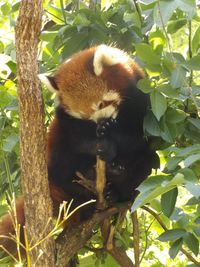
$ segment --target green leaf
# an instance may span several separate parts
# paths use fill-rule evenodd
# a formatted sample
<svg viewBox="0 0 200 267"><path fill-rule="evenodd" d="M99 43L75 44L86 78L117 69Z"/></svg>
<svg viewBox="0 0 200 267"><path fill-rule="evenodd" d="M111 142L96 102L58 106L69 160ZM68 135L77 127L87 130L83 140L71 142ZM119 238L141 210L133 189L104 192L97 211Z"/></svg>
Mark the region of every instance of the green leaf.
<svg viewBox="0 0 200 267"><path fill-rule="evenodd" d="M174 259L182 247L183 241L183 240L184 239L180 238L174 242L173 243L170 248L169 253L170 257L173 259Z"/></svg>
<svg viewBox="0 0 200 267"><path fill-rule="evenodd" d="M195 234L196 235L198 236L196 237L200 237L200 227L194 226L193 225L193 230ZM199 203L199 200L198 201Z"/></svg>
<svg viewBox="0 0 200 267"><path fill-rule="evenodd" d="M186 182L198 183L196 182L198 182L198 178L194 171L190 168L183 168L180 170L180 174L181 172L184 176Z"/></svg>
<svg viewBox="0 0 200 267"><path fill-rule="evenodd" d="M154 21L157 26L162 28L164 23L164 25L166 25L168 21L171 17L178 5L176 1L166 1L163 0L159 1L159 4L156 4L154 10Z"/></svg>
<svg viewBox="0 0 200 267"><path fill-rule="evenodd" d="M3 151L7 152L11 152L15 146L18 142L19 140L19 136L16 134L12 134L8 136L4 142L3 147L2 146Z"/></svg>
<svg viewBox="0 0 200 267"><path fill-rule="evenodd" d="M3 53L4 49L4 45L2 41L0 41L0 53Z"/></svg>
<svg viewBox="0 0 200 267"><path fill-rule="evenodd" d="M171 123L175 124L180 122L184 120L186 117L186 113L183 111L182 110L169 108L166 113L166 120Z"/></svg>
<svg viewBox="0 0 200 267"><path fill-rule="evenodd" d="M159 236L157 239L162 242L173 241L174 241L181 238L185 236L186 232L184 229L171 229L173 230L168 230Z"/></svg>
<svg viewBox="0 0 200 267"><path fill-rule="evenodd" d="M200 224L200 217L197 217L194 222L196 224Z"/></svg>
<svg viewBox="0 0 200 267"><path fill-rule="evenodd" d="M83 49L86 44L88 41L88 36L83 33L77 33L72 36L72 37L65 41L65 44L62 51L62 59L66 59L67 58L79 50Z"/></svg>
<svg viewBox="0 0 200 267"><path fill-rule="evenodd" d="M189 146L185 148L181 148L177 150L176 151L176 156L179 157L186 157L188 155L193 154L197 154L195 153L200 152L200 144L196 144L196 145Z"/></svg>
<svg viewBox="0 0 200 267"><path fill-rule="evenodd" d="M199 243L198 239L194 236L194 234L188 232L184 237L184 241L187 245L190 250L197 256L199 252Z"/></svg>
<svg viewBox="0 0 200 267"><path fill-rule="evenodd" d="M140 2L146 5L148 5L157 1L158 0L140 0Z"/></svg>
<svg viewBox="0 0 200 267"><path fill-rule="evenodd" d="M175 98L178 97L178 90L176 90L173 88L172 87L170 84L162 84L157 86L157 90L158 90L164 94L165 95L171 98Z"/></svg>
<svg viewBox="0 0 200 267"><path fill-rule="evenodd" d="M170 34L172 34L176 32L185 25L187 24L187 20L183 18L177 20L171 21L168 23L167 32Z"/></svg>
<svg viewBox="0 0 200 267"><path fill-rule="evenodd" d="M161 132L161 136L165 141L169 143L173 143L174 142L174 138L177 134L177 128L175 124L171 124L169 123L167 124L166 120L162 120L164 121L161 121L161 126L160 124Z"/></svg>
<svg viewBox="0 0 200 267"><path fill-rule="evenodd" d="M139 80L137 84L137 87L142 91L145 93L149 93L153 91L155 87L155 83L149 79L148 78L144 78L144 79Z"/></svg>
<svg viewBox="0 0 200 267"><path fill-rule="evenodd" d="M189 264L184 267L197 267L197 265L195 264Z"/></svg>
<svg viewBox="0 0 200 267"><path fill-rule="evenodd" d="M190 205L188 206L193 205L198 205L199 203L199 199L198 199L194 197L193 197L189 199L185 205ZM200 229L200 228L199 227L199 229Z"/></svg>
<svg viewBox="0 0 200 267"><path fill-rule="evenodd" d="M174 157L173 157L169 159L166 164L167 169L170 171L174 170L182 160L182 158Z"/></svg>
<svg viewBox="0 0 200 267"><path fill-rule="evenodd" d="M155 136L160 136L160 131L161 133L158 122L152 112L150 112L145 116L144 121L144 127L145 131L147 131L150 135Z"/></svg>
<svg viewBox="0 0 200 267"><path fill-rule="evenodd" d="M144 185L146 190L149 185L149 189L142 192L135 200L130 211L133 212L138 208L144 205L162 194L163 194L171 190L179 185L182 185L184 182L184 175L183 175L179 173L177 175L172 178L174 179L169 180L168 181L169 177L166 177L165 180L163 175L163 181L159 184L160 181L158 181L158 183L154 188L153 185L151 183L149 184L148 185L149 179L148 179L144 182L137 188L140 192Z"/></svg>
<svg viewBox="0 0 200 267"><path fill-rule="evenodd" d="M176 0L177 4L178 4L178 8L187 14L189 19L192 19L193 15L194 16L196 12L196 1L194 0Z"/></svg>
<svg viewBox="0 0 200 267"><path fill-rule="evenodd" d="M172 75L171 73L170 81L173 88L178 88L185 84L186 71L183 67L179 66L177 66L177 68L173 70Z"/></svg>
<svg viewBox="0 0 200 267"><path fill-rule="evenodd" d="M199 26L196 31L193 37L192 42L192 52L195 53L197 52L200 45L200 26Z"/></svg>
<svg viewBox="0 0 200 267"><path fill-rule="evenodd" d="M178 194L178 189L176 188L173 189L167 192L161 196L161 208L164 214L168 217L170 217L174 210Z"/></svg>
<svg viewBox="0 0 200 267"><path fill-rule="evenodd" d="M157 29L156 31L152 32L151 31L148 35L149 39L149 41L151 44L154 50L158 53L160 54L158 55L162 55L163 51L163 47L166 42L166 40L165 36L161 30Z"/></svg>
<svg viewBox="0 0 200 267"><path fill-rule="evenodd" d="M8 205L2 204L0 206L0 217L4 215L4 214L8 212Z"/></svg>
<svg viewBox="0 0 200 267"><path fill-rule="evenodd" d="M154 64L160 64L160 57L155 53L150 45L143 43L139 43L141 44L136 44L135 47L137 56L143 60L144 62Z"/></svg>
<svg viewBox="0 0 200 267"><path fill-rule="evenodd" d="M199 184L192 182L186 182L185 186L188 191L194 196L198 199L200 196L200 184Z"/></svg>
<svg viewBox="0 0 200 267"><path fill-rule="evenodd" d="M157 120L161 120L160 119L164 114L167 108L167 101L165 97L159 92L158 91L154 91L150 94L152 110L157 119Z"/></svg>
<svg viewBox="0 0 200 267"><path fill-rule="evenodd" d="M90 25L91 24L90 19L89 21L84 13L83 14L79 14L75 17L74 21L74 25L80 26L82 27L86 27Z"/></svg>
<svg viewBox="0 0 200 267"><path fill-rule="evenodd" d="M10 4L6 3L2 5L1 6L1 10L3 15L6 16L9 14L10 10Z"/></svg>
<svg viewBox="0 0 200 267"><path fill-rule="evenodd" d="M188 121L193 124L196 128L200 130L200 119L188 118Z"/></svg>
<svg viewBox="0 0 200 267"><path fill-rule="evenodd" d="M20 6L20 2L18 2L12 5L12 12L14 12L18 11Z"/></svg>
<svg viewBox="0 0 200 267"><path fill-rule="evenodd" d="M188 61L187 64L188 68L192 70L200 70L200 55L196 55L198 56L195 56Z"/></svg>
<svg viewBox="0 0 200 267"><path fill-rule="evenodd" d="M59 33L56 31L43 31L40 36L40 39L43 41L49 42L53 42L53 41L57 35Z"/></svg>
<svg viewBox="0 0 200 267"><path fill-rule="evenodd" d="M0 130L3 130L5 126L6 118L5 116L0 116Z"/></svg>
<svg viewBox="0 0 200 267"><path fill-rule="evenodd" d="M10 62L9 60L6 64L10 69L12 72L16 74L16 63L10 60Z"/></svg>
<svg viewBox="0 0 200 267"><path fill-rule="evenodd" d="M13 99L13 98L8 92L5 87L0 85L0 104L1 108L5 108Z"/></svg>
<svg viewBox="0 0 200 267"><path fill-rule="evenodd" d="M191 155L187 157L184 161L184 166L187 167L191 166L191 165L197 161L199 161L200 159L200 153L196 153L198 154Z"/></svg>
<svg viewBox="0 0 200 267"><path fill-rule="evenodd" d="M57 24L63 25L64 24L63 11L60 9L56 7L50 5L46 8L47 10L47 14L49 18Z"/></svg>
<svg viewBox="0 0 200 267"><path fill-rule="evenodd" d="M143 182L137 187L137 191L138 190L143 193L144 193L159 186L161 186L162 182L166 180L170 180L171 176L165 175L154 175L156 176L151 176Z"/></svg>

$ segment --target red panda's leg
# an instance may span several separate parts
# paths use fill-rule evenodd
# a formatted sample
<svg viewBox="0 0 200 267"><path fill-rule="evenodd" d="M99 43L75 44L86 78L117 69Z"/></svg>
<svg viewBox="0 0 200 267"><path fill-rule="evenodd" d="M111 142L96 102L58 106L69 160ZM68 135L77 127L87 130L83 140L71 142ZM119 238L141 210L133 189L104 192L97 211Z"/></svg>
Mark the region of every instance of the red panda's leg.
<svg viewBox="0 0 200 267"><path fill-rule="evenodd" d="M7 237L10 237L9 233L15 236L15 223L13 213L12 211L10 214L7 214L3 216L0 220L0 245L1 245L12 254L16 251L16 245L15 241L12 240ZM24 213L24 200L23 196L20 196L16 201L16 207L17 223L21 225L20 231L21 241L23 244L23 226L25 222Z"/></svg>

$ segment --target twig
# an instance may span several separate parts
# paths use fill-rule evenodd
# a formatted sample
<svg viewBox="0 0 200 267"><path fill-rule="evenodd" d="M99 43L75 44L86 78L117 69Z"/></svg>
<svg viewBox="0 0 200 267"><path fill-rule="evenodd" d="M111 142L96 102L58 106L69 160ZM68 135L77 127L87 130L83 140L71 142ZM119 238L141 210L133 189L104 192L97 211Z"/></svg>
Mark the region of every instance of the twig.
<svg viewBox="0 0 200 267"><path fill-rule="evenodd" d="M192 89L193 88L188 85L188 89L189 89L190 96L196 108L198 117L200 117L200 106L199 106L197 101L193 93Z"/></svg>
<svg viewBox="0 0 200 267"><path fill-rule="evenodd" d="M57 240L57 246L56 244L58 258L57 259L57 266L62 267L66 267L70 260L79 249L81 249L92 236L93 234L93 228L106 218L120 211L116 208L111 208L107 210L97 213L94 214L93 217L75 227L67 229L64 234L59 236Z"/></svg>
<svg viewBox="0 0 200 267"><path fill-rule="evenodd" d="M144 246L142 255L140 259L140 264L141 264L145 256L146 252L148 248L148 234L151 227L156 219L154 217L153 219L150 223L147 228L145 227L146 223L145 222L145 218L143 222L143 227L145 228L144 233L145 231L145 244Z"/></svg>
<svg viewBox="0 0 200 267"><path fill-rule="evenodd" d="M164 33L167 40L168 48L169 52L173 62L174 62L173 53L172 55L172 50L168 34L167 33L163 19L160 7L160 0L157 0L158 13L159 15L163 30Z"/></svg>
<svg viewBox="0 0 200 267"><path fill-rule="evenodd" d="M107 207L107 205L104 196L104 191L106 183L105 168L105 162L103 161L98 157L97 156L96 171L96 190L98 198L97 207L98 209L103 210Z"/></svg>
<svg viewBox="0 0 200 267"><path fill-rule="evenodd" d="M143 23L144 25L144 18L143 20L140 4L139 5L138 0L133 0L135 7L137 13L142 27ZM143 34L144 40L147 44L149 43L148 36L147 34Z"/></svg>
<svg viewBox="0 0 200 267"><path fill-rule="evenodd" d="M114 246L111 250L107 250L108 253L118 262L121 267L135 267L135 266L128 256L127 255L125 251L118 247L116 247Z"/></svg>
<svg viewBox="0 0 200 267"><path fill-rule="evenodd" d="M66 16L65 11L63 0L60 0L61 9L62 11L65 24L67 24Z"/></svg>
<svg viewBox="0 0 200 267"><path fill-rule="evenodd" d="M77 177L81 179L80 180L76 180L76 182L84 187L90 191L97 195L96 189L95 186L95 182L84 177L80 172L76 172Z"/></svg>
<svg viewBox="0 0 200 267"><path fill-rule="evenodd" d="M104 243L104 248L118 263L121 267L135 267L135 266L124 250L120 248L115 246L114 240L115 226L111 224L110 223L109 219L105 219L101 228L102 236L105 242ZM126 208L122 211L127 210L127 206Z"/></svg>
<svg viewBox="0 0 200 267"><path fill-rule="evenodd" d="M133 0L137 13L138 14L141 25L143 24L143 19L141 14L141 10L139 5L137 1L138 0Z"/></svg>
<svg viewBox="0 0 200 267"><path fill-rule="evenodd" d="M109 251L111 251L113 248L114 247L113 242L115 231L115 225L110 224L112 225L110 225L110 230L106 245L106 249Z"/></svg>
<svg viewBox="0 0 200 267"><path fill-rule="evenodd" d="M157 213L156 214L153 210L146 206L144 206L141 208L145 210L153 216L165 231L169 230L168 229L162 220ZM200 262L199 262L189 253L184 249L182 248L179 250L191 261L198 266L200 266Z"/></svg>
<svg viewBox="0 0 200 267"><path fill-rule="evenodd" d="M200 108L196 99L192 91L193 74L193 70L191 70L189 80L189 85L187 86L189 89L190 96L197 110L197 114L200 118ZM188 28L189 32L188 37L188 50L189 58L191 59L193 57L192 50L192 23L190 20L188 23Z"/></svg>
<svg viewBox="0 0 200 267"><path fill-rule="evenodd" d="M134 251L135 267L139 267L140 265L140 241L139 224L137 215L137 211L135 211L135 212L131 214L132 221L133 227L133 240L134 244L133 242Z"/></svg>

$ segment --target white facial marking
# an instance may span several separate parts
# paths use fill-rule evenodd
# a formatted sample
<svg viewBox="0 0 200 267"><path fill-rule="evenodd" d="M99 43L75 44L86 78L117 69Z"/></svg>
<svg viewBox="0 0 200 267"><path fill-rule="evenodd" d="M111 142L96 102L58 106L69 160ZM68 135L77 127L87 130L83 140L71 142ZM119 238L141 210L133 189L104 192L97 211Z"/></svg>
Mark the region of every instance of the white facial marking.
<svg viewBox="0 0 200 267"><path fill-rule="evenodd" d="M112 90L109 91L103 95L103 100L106 101L113 101L120 102L120 97L118 93Z"/></svg>
<svg viewBox="0 0 200 267"><path fill-rule="evenodd" d="M122 51L117 48L110 47L105 45L101 45L99 46L98 46L95 52L94 57L93 63L94 71L97 76L101 75L101 74L103 70L103 66L106 65L111 66L119 63L123 64L127 62L128 61L128 57L126 53Z"/></svg>
<svg viewBox="0 0 200 267"><path fill-rule="evenodd" d="M83 118L83 112L79 111L81 112L75 112L68 110L66 110L67 113L71 115L71 116L76 118L81 119Z"/></svg>
<svg viewBox="0 0 200 267"><path fill-rule="evenodd" d="M46 74L39 74L38 77L43 84L52 92L54 93L58 91L51 85L51 84Z"/></svg>
<svg viewBox="0 0 200 267"><path fill-rule="evenodd" d="M117 111L115 106L111 105L110 105L102 109L100 109L95 111L90 118L92 120L96 122L100 119L105 118L116 118L118 111Z"/></svg>
<svg viewBox="0 0 200 267"><path fill-rule="evenodd" d="M71 61L71 58L68 58L64 63L66 64Z"/></svg>

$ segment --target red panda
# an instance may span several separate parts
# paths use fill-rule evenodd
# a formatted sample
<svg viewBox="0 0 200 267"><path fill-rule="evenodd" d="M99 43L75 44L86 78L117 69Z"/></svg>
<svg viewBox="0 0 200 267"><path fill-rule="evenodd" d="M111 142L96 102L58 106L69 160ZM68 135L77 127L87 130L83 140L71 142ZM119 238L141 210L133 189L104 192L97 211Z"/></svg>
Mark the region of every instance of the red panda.
<svg viewBox="0 0 200 267"><path fill-rule="evenodd" d="M117 48L104 45L100 45L80 52L74 55L60 66L53 76L40 76L41 80L46 84L49 89L56 92L59 102L54 119L49 127L48 136L48 173L52 200L57 205L64 200L74 199L74 206L78 205L96 197L94 193L88 190L76 182L78 178L76 172L82 173L86 178L95 180L94 168L97 154L106 162L106 170L107 184L105 190L105 196L110 204L132 200L136 194L135 188L151 173L152 168L158 167L159 161L157 154L150 147L149 140L144 138L143 127L143 120L149 106L149 96L137 88L137 81L144 77L144 73L134 61L124 52ZM81 219L87 218L95 209L94 205L80 212ZM23 205L19 204L20 208L23 209ZM3 231L0 226L0 235ZM21 224L24 221L20 219Z"/></svg>

